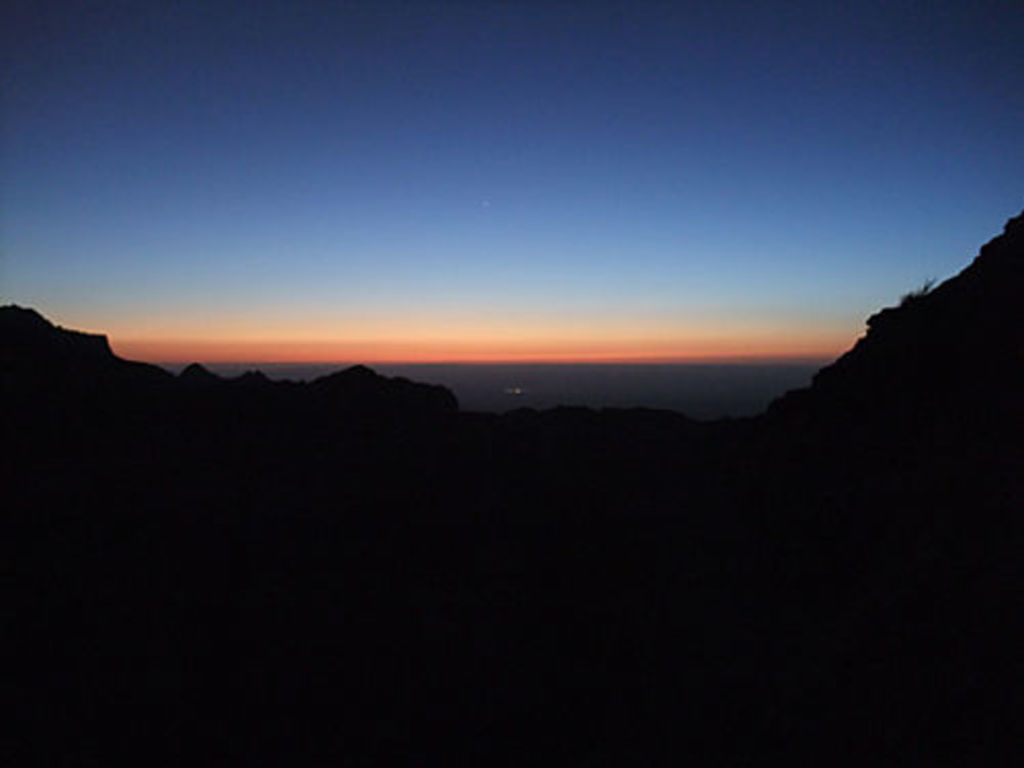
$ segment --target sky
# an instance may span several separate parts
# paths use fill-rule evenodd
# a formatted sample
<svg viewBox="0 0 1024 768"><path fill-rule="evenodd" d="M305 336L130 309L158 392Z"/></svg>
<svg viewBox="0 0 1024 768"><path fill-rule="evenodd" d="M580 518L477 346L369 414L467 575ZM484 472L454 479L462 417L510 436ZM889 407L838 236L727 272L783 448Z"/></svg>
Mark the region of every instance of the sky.
<svg viewBox="0 0 1024 768"><path fill-rule="evenodd" d="M868 315L929 279L953 276L1023 206L1024 18L1014 2L533 2L24 2L3 11L0 146L0 302L31 306L64 327L107 333L119 355L150 361L414 362L419 361L665 361L829 358L852 346Z"/></svg>

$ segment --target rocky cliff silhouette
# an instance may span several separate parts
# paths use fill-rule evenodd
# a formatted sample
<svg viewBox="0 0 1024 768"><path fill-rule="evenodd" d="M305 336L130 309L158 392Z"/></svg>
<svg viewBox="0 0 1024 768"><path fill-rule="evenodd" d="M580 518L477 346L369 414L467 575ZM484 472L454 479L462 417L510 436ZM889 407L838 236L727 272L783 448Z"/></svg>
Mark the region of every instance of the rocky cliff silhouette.
<svg viewBox="0 0 1024 768"><path fill-rule="evenodd" d="M359 411L371 410L408 413L420 411L454 411L458 408L456 397L448 390L440 386L415 383L403 378L384 378L364 366L357 366L317 379L309 384L273 382L260 371L250 371L233 378L221 378L196 362L187 366L177 378L155 365L124 360L113 353L106 336L64 329L53 325L34 310L8 304L0 309L0 337L3 341L0 356L4 388L28 390L39 396L51 389L57 389L66 395L72 391L99 392L162 385L166 397L183 388L236 393L243 389L249 393L285 390L297 397L318 397L321 405Z"/></svg>
<svg viewBox="0 0 1024 768"><path fill-rule="evenodd" d="M118 383L140 384L149 381L167 381L171 377L166 371L154 365L123 360L113 354L106 336L58 328L33 310L11 305L0 307L0 371L5 387L24 386L29 380L36 387L60 386L86 389Z"/></svg>
<svg viewBox="0 0 1024 768"><path fill-rule="evenodd" d="M998 764L1016 742L1020 635L1009 620L1019 611L1023 549L1021 217L1015 217L960 275L869 320L867 334L806 389L780 398L763 417L701 424L677 414L642 410L555 409L499 415L460 413L452 393L354 367L303 385L251 374L224 379L195 364L175 377L153 366L118 360L103 337L58 329L30 309L0 308L0 393L3 397L2 558L11 572L12 699L19 703L4 753L12 764L78 765L124 758L145 762L245 764L519 764L541 753L570 763L676 765L682 763Z"/></svg>
<svg viewBox="0 0 1024 768"><path fill-rule="evenodd" d="M774 411L813 409L870 418L874 412L899 410L931 417L944 410L963 412L969 409L1019 409L1024 386L1024 303L1020 300L1024 279L1024 213L1008 221L1002 234L985 245L973 262L959 274L921 295L908 294L901 305L885 309L867 319L868 331L851 350L815 375L811 389L791 394L772 406Z"/></svg>

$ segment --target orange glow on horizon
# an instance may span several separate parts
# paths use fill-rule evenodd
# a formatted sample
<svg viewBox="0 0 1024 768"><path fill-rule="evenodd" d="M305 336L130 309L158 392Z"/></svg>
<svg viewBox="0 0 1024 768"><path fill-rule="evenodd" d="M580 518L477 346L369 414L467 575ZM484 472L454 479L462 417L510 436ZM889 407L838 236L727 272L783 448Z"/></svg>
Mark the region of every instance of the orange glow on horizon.
<svg viewBox="0 0 1024 768"><path fill-rule="evenodd" d="M644 340L536 339L495 339L490 343L477 339L428 339L413 341L397 341L382 339L360 341L264 339L240 339L110 338L114 351L123 358L160 362L331 364L335 363L400 364L434 363L678 363L820 361L836 357L852 344L848 338L838 339L834 335L816 334L785 338L755 338L727 335L709 337Z"/></svg>
<svg viewBox="0 0 1024 768"><path fill-rule="evenodd" d="M524 312L455 307L435 311L347 314L262 311L218 316L184 313L94 317L84 326L103 329L118 355L130 359L169 363L406 364L431 363L654 363L822 361L833 358L851 346L857 329L844 317L813 320L797 314L650 309L632 314L547 311Z"/></svg>

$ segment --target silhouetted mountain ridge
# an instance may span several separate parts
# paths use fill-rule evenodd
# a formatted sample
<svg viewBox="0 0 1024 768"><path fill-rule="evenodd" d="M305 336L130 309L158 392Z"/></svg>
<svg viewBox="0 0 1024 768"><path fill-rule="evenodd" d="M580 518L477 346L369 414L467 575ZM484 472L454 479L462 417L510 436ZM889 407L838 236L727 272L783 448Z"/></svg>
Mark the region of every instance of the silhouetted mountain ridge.
<svg viewBox="0 0 1024 768"><path fill-rule="evenodd" d="M106 335L86 333L81 331L64 329L54 325L33 309L14 305L0 307L0 331L3 341L3 361L6 366L50 361L68 362L81 360L112 363L117 360L110 348Z"/></svg>
<svg viewBox="0 0 1024 768"><path fill-rule="evenodd" d="M1024 452L1021 404L1021 216L958 276L869 320L866 336L804 389L779 399L763 417L702 423L670 412L573 408L461 414L450 392L354 366L308 383L272 381L255 372L224 379L193 363L178 376L116 358L103 337L60 330L29 309L0 308L0 444L9 449L0 467L0 559L10 571L12 744L3 754L45 765L143 763L268 765L403 764L520 765L543 753L570 764L996 765L1016 743L1020 632L1012 628L1024 583Z"/></svg>
<svg viewBox="0 0 1024 768"><path fill-rule="evenodd" d="M415 383L404 377L383 377L364 365L355 365L343 370L313 380L310 384L311 391L316 394L350 398L380 407L386 407L390 403L402 403L412 407L453 412L458 410L458 403L454 394L444 386Z"/></svg>
<svg viewBox="0 0 1024 768"><path fill-rule="evenodd" d="M4 386L13 390L20 388L36 388L42 391L58 390L66 394L85 392L101 393L111 388L164 386L173 381L172 375L155 365L121 359L112 353L107 336L60 328L52 324L34 310L10 305L0 308L0 373Z"/></svg>
<svg viewBox="0 0 1024 768"><path fill-rule="evenodd" d="M107 336L64 329L51 323L34 310L8 304L0 309L0 359L7 387L57 388L66 393L70 390L101 391L103 387L132 386L145 382L164 384L170 394L178 383L190 390L203 389L209 392L233 390L255 394L284 389L295 397L310 396L360 410L397 409L407 414L417 410L454 411L458 408L456 397L442 386L413 383L406 378L384 378L367 367L359 365L319 378L308 384L273 382L261 371L248 371L231 378L220 377L198 363L189 364L176 378L156 365L123 360L112 352Z"/></svg>
<svg viewBox="0 0 1024 768"><path fill-rule="evenodd" d="M771 406L774 413L810 411L867 418L884 415L916 416L987 407L1008 408L1020 403L1019 393L1024 390L1024 213L1008 221L1003 233L982 247L977 257L962 272L920 296L911 295L899 306L884 309L867 319L868 332L843 356L817 373L809 389L791 393Z"/></svg>
<svg viewBox="0 0 1024 768"><path fill-rule="evenodd" d="M191 363L184 368L179 374L179 378L184 381L196 385L206 385L215 384L221 381L221 377L215 374L199 363Z"/></svg>
<svg viewBox="0 0 1024 768"><path fill-rule="evenodd" d="M863 416L900 408L912 413L927 409L955 407L962 396L988 389L986 400L1015 400L1013 395L1024 387L1024 303L1021 299L1024 277L1024 213L1008 221L1003 233L982 247L974 261L959 274L922 295L909 297L902 305L881 310L867 319L867 333L846 353L816 374L811 387L782 396L769 408L774 414L810 412ZM12 305L0 308L0 335L3 339L3 364L7 375L59 378L85 386L87 378L164 381L168 374L154 365L123 360L112 353L107 336L64 329L50 323L36 311ZM417 384L403 378L386 379L361 364L311 381L307 389L320 396L330 393L383 406L388 400L447 410L458 409L453 393L441 387ZM193 387L232 384L252 389L272 385L262 372L251 371L227 380L194 362L178 376Z"/></svg>

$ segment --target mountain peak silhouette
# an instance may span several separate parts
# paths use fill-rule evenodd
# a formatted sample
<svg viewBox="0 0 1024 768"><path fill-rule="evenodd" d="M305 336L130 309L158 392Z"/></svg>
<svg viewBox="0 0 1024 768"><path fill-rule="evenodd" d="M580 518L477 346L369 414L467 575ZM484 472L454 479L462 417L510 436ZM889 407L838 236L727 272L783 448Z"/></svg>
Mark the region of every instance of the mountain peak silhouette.
<svg viewBox="0 0 1024 768"><path fill-rule="evenodd" d="M179 379L196 384L212 384L222 381L221 377L215 374L199 363L193 362L185 367L179 374Z"/></svg>
<svg viewBox="0 0 1024 768"><path fill-rule="evenodd" d="M114 356L106 336L59 328L33 309L12 304L0 307L0 330L6 347L19 350L20 355L31 355L41 358L49 356L109 358Z"/></svg>
<svg viewBox="0 0 1024 768"><path fill-rule="evenodd" d="M454 394L445 387L413 382L403 377L388 378L380 375L365 365L354 365L345 369L314 379L309 386L313 392L339 399L359 401L368 407L385 409L397 407L452 412L458 410L458 402Z"/></svg>
<svg viewBox="0 0 1024 768"><path fill-rule="evenodd" d="M10 333L19 328L28 333L32 329L43 330L54 326L34 309L22 307L15 304L0 306L0 327L4 328L5 333Z"/></svg>

